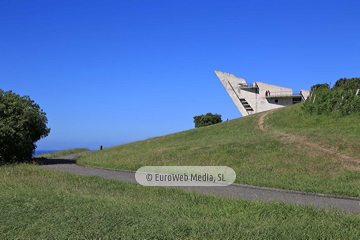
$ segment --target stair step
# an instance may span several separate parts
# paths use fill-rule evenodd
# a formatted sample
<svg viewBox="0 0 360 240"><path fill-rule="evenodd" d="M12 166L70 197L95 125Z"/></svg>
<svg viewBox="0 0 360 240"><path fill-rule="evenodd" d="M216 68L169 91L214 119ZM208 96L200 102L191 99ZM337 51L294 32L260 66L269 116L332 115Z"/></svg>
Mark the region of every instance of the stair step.
<svg viewBox="0 0 360 240"><path fill-rule="evenodd" d="M250 105L246 100L247 99L245 99L241 98L243 99L239 99L246 111L254 111Z"/></svg>

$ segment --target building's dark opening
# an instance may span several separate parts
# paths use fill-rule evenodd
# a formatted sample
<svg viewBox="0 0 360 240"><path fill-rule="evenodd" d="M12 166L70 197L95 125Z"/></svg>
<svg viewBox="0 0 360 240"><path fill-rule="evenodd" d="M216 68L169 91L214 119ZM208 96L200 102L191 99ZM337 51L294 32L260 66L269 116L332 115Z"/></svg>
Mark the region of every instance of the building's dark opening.
<svg viewBox="0 0 360 240"><path fill-rule="evenodd" d="M278 103L278 99L275 99L275 103Z"/></svg>
<svg viewBox="0 0 360 240"><path fill-rule="evenodd" d="M300 98L302 97L295 97L297 98L293 98L293 104L300 103L302 99Z"/></svg>

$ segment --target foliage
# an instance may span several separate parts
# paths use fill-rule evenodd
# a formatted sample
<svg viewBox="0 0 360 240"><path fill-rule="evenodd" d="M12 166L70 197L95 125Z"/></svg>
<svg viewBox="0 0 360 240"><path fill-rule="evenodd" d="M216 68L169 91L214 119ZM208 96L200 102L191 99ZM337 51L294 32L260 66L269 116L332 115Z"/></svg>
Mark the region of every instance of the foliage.
<svg viewBox="0 0 360 240"><path fill-rule="evenodd" d="M310 91L321 90L330 89L330 88L329 84L325 83L323 84L317 84L312 86L310 90Z"/></svg>
<svg viewBox="0 0 360 240"><path fill-rule="evenodd" d="M360 89L360 78L352 78L350 79L342 78L337 81L331 90L328 84L317 84L311 87L311 93L310 97L306 100L303 106L303 110L308 113L317 115L335 113L341 116L348 115L354 113L360 113L360 94L356 95L357 89Z"/></svg>
<svg viewBox="0 0 360 240"><path fill-rule="evenodd" d="M6 91L0 90L0 162L11 163L11 162L20 161L31 159L33 153L36 147L35 142L48 135L51 129L46 126L47 122L46 115L38 104L37 104L27 96L21 96L10 91Z"/></svg>
<svg viewBox="0 0 360 240"><path fill-rule="evenodd" d="M208 113L205 115L201 115L192 117L194 118L195 128L203 127L206 126L215 124L220 123L222 122L221 115L217 114Z"/></svg>
<svg viewBox="0 0 360 240"><path fill-rule="evenodd" d="M333 87L333 89L340 90L355 90L360 89L360 78L353 78L349 79L345 78L342 78L338 80Z"/></svg>

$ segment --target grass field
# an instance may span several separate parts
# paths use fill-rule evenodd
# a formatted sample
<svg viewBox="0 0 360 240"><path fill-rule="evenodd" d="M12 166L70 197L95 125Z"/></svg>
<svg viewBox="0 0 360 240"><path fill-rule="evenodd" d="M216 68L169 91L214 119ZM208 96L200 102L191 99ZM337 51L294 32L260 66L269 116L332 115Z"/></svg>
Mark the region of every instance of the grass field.
<svg viewBox="0 0 360 240"><path fill-rule="evenodd" d="M360 159L360 115L352 115L340 117L335 115L327 115L311 116L304 114L301 108L301 104L290 106L275 112L269 116L267 122L271 129L284 131L290 133L306 137L310 141L320 143L324 146L335 150L338 152Z"/></svg>
<svg viewBox="0 0 360 240"><path fill-rule="evenodd" d="M0 204L2 209L0 213L0 239L183 239L360 239L360 215L344 214L340 212L317 210L310 207L286 205L281 203L269 203L221 198L212 196L206 196L174 189L150 187L104 179L96 177L87 177L46 170L33 165L0 166Z"/></svg>
<svg viewBox="0 0 360 240"><path fill-rule="evenodd" d="M276 131L282 130L308 136L311 141L328 143L323 139L331 139L328 141L339 141L331 145L331 147L338 147L340 151L359 157L360 141L359 123L356 118L346 117L342 119L326 118L327 124L307 116L302 116L300 111L301 103L287 108L283 108L275 112L266 119L268 129L265 133L258 128L258 119L261 114L257 114L233 120L210 126L172 134L114 147L79 157L77 162L85 164L118 169L135 170L143 166L152 165L166 166L179 165L208 165L229 166L236 171L237 177L235 182L252 185L303 191L353 196L360 197L360 164L354 162L341 159L336 155L319 151L295 142L287 142L275 135ZM305 123L300 123L302 119Z"/></svg>

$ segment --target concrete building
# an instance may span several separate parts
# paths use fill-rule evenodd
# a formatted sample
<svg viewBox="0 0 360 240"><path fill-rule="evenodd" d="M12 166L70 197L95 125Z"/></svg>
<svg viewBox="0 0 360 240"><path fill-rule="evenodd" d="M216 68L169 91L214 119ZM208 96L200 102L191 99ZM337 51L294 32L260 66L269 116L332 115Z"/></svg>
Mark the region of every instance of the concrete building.
<svg viewBox="0 0 360 240"><path fill-rule="evenodd" d="M245 116L253 114L294 104L299 103L305 100L310 95L308 90L293 91L292 89L273 85L265 83L260 82L256 82L248 83L243 78L239 78L232 74L226 73L219 71L215 71L216 74L225 88L231 98L242 115Z"/></svg>

